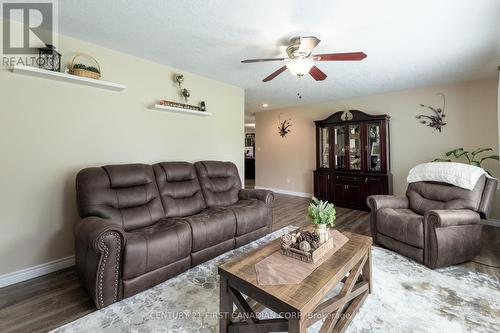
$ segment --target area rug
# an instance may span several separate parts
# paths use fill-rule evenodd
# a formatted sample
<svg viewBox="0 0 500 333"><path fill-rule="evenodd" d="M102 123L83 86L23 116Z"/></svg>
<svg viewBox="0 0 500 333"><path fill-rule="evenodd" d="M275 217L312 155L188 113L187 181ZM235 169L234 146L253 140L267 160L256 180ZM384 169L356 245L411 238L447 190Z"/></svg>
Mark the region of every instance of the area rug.
<svg viewBox="0 0 500 333"><path fill-rule="evenodd" d="M374 291L367 299L347 329L347 333L381 332L385 333L428 332L500 332L500 282L495 278L484 274L467 271L461 267L451 267L434 271L395 253L378 247L372 247ZM236 250L231 251L192 269L151 289L95 312L57 329L53 332L162 332L185 333L218 332L218 282L217 267L219 263L234 255L247 252L280 236L295 227L287 227ZM308 332L318 332L321 322L309 328ZM274 316L271 311L265 310L260 316Z"/></svg>

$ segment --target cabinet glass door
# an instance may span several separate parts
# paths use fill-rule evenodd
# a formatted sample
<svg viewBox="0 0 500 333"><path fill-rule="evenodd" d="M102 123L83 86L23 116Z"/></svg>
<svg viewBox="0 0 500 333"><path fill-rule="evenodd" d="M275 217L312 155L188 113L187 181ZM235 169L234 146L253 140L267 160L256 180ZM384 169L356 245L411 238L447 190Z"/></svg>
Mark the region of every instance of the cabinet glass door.
<svg viewBox="0 0 500 333"><path fill-rule="evenodd" d="M369 123L367 126L367 154L368 171L381 171L381 144L380 123Z"/></svg>
<svg viewBox="0 0 500 333"><path fill-rule="evenodd" d="M345 126L335 126L334 129L334 137L335 149L334 153L335 161L335 169L344 169L346 168L345 161L345 134L346 136L345 130Z"/></svg>
<svg viewBox="0 0 500 333"><path fill-rule="evenodd" d="M330 166L330 142L329 129L328 127L324 127L320 129L320 168L329 168Z"/></svg>
<svg viewBox="0 0 500 333"><path fill-rule="evenodd" d="M349 170L360 170L362 169L361 146L362 148L361 137L361 126L358 124L348 125L349 151Z"/></svg>

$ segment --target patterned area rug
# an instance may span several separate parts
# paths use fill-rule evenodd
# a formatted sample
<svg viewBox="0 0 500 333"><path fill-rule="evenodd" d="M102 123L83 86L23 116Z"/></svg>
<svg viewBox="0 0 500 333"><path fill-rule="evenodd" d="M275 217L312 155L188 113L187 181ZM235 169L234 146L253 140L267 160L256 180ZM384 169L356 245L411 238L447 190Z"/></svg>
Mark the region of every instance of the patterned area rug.
<svg viewBox="0 0 500 333"><path fill-rule="evenodd" d="M500 283L496 278L480 273L469 272L460 267L451 267L433 271L413 261L385 249L373 247L373 273L374 291L367 299L347 330L348 333L375 332L387 333L424 332L500 332ZM236 254L247 252L280 236L285 232L295 228L287 227L252 243L227 253L192 269L151 289L95 312L59 328L54 332L201 332L218 332L218 282L217 267L220 262ZM308 329L308 332L318 332L321 322ZM266 316L274 315L268 310L259 315Z"/></svg>

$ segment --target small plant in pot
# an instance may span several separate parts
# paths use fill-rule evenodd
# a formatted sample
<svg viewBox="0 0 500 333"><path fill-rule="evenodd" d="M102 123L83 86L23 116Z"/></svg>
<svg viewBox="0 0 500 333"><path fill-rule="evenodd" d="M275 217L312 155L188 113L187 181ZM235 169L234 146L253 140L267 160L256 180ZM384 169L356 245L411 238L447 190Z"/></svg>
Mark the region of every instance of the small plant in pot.
<svg viewBox="0 0 500 333"><path fill-rule="evenodd" d="M336 212L335 206L333 204L326 201L322 201L314 197L313 197L310 204L308 208L308 215L312 222L316 227L315 231L319 236L320 240L319 241L321 244L325 242L329 239L329 235L328 226L335 226Z"/></svg>

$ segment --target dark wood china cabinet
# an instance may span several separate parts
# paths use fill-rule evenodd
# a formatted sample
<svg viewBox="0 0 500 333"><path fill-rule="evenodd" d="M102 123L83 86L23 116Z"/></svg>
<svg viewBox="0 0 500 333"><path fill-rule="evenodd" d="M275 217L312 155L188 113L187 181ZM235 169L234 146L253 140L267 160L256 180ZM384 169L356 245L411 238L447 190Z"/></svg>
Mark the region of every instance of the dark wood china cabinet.
<svg viewBox="0 0 500 333"><path fill-rule="evenodd" d="M314 195L323 200L328 200L338 206L360 209L367 209L365 201L368 196L375 194L392 194L392 176L390 172L389 115L370 115L357 110L336 112L324 120L315 121L316 129L316 162L317 166L314 172Z"/></svg>

